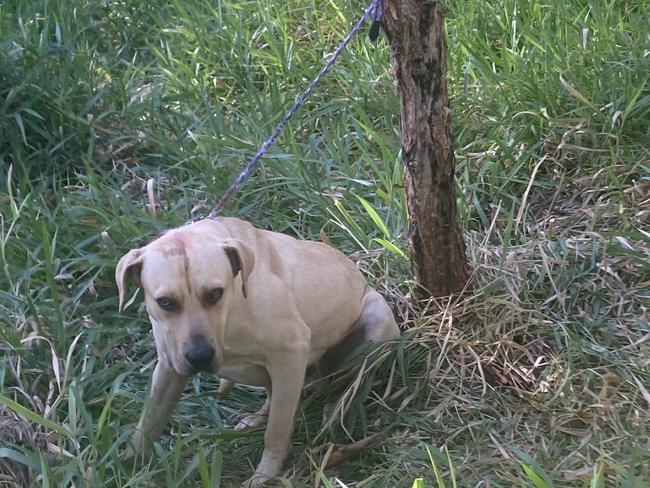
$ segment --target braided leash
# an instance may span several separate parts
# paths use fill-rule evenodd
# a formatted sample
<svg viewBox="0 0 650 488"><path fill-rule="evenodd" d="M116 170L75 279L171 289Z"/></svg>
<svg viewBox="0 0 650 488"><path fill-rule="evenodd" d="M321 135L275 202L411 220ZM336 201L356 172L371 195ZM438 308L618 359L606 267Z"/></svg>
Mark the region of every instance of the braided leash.
<svg viewBox="0 0 650 488"><path fill-rule="evenodd" d="M262 145L257 153L247 164L223 195L217 205L206 218L215 219L224 207L226 203L250 175L253 169L257 163L275 141L287 124L289 120L298 109L312 93L321 80L332 68L337 59L346 47L352 38L361 28L369 15L373 21L369 33L369 37L372 41L376 40L379 34L379 28L384 11L384 0L373 0L369 6L318 74L303 93L298 96L292 106L274 130L272 134Z"/></svg>

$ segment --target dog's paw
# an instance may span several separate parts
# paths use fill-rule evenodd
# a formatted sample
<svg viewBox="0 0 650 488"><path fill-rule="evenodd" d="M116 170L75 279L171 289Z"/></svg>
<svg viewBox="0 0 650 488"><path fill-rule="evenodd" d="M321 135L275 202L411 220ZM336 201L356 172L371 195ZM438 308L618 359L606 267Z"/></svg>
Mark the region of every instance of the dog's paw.
<svg viewBox="0 0 650 488"><path fill-rule="evenodd" d="M135 450L132 445L129 445L122 454L121 458L126 461L134 458L136 453L135 454Z"/></svg>
<svg viewBox="0 0 650 488"><path fill-rule="evenodd" d="M234 430L239 431L259 427L265 424L267 420L267 415L257 414L252 414L245 417L235 426Z"/></svg>
<svg viewBox="0 0 650 488"><path fill-rule="evenodd" d="M147 448L151 447L150 444L146 444L143 435L141 431L136 429L132 435L126 447L121 456L121 459L126 461L127 460L135 459L139 455L141 458L147 450Z"/></svg>
<svg viewBox="0 0 650 488"><path fill-rule="evenodd" d="M230 392L234 386L234 382L225 378L221 378L217 392L217 398L220 400L224 399Z"/></svg>
<svg viewBox="0 0 650 488"><path fill-rule="evenodd" d="M249 479L242 483L241 488L259 488L265 485L271 478L267 476L256 473Z"/></svg>

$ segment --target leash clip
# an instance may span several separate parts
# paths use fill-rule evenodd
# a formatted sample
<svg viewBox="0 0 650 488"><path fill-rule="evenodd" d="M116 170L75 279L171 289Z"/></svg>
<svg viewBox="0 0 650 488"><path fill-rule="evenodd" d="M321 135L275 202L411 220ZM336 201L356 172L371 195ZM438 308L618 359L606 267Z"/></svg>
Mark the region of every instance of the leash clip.
<svg viewBox="0 0 650 488"><path fill-rule="evenodd" d="M370 15L372 22L369 32L369 37L370 41L375 42L379 35L381 22L383 18L384 12L384 0L374 0L369 10Z"/></svg>

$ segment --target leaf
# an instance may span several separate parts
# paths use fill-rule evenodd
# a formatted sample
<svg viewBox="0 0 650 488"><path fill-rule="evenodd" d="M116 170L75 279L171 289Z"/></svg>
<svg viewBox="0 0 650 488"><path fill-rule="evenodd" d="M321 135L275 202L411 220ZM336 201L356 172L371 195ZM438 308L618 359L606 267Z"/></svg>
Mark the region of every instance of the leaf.
<svg viewBox="0 0 650 488"><path fill-rule="evenodd" d="M382 238L375 237L371 240L378 243L392 253L404 259L408 259L408 256L398 247L394 244Z"/></svg>
<svg viewBox="0 0 650 488"><path fill-rule="evenodd" d="M368 201L357 195L355 195L364 208L365 210L373 221L378 230L380 230L386 239L390 239L390 233L386 225L375 209L371 205Z"/></svg>
<svg viewBox="0 0 650 488"><path fill-rule="evenodd" d="M437 464L433 458L432 452L431 451L427 445L426 448L432 468L433 469L436 480L438 487L439 488L444 488L445 485L441 475L438 469Z"/></svg>
<svg viewBox="0 0 650 488"><path fill-rule="evenodd" d="M60 433L68 438L72 437L70 432L63 426L57 423L43 417L37 413L23 406L11 399L1 394L0 395L0 403L5 405L19 415L50 430Z"/></svg>
<svg viewBox="0 0 650 488"><path fill-rule="evenodd" d="M450 456L449 450L445 444L445 449L447 457L448 465L449 468L452 481L452 488L457 488L457 484L454 466Z"/></svg>
<svg viewBox="0 0 650 488"><path fill-rule="evenodd" d="M210 472L211 488L220 488L221 484L221 477L223 465L223 455L221 451L215 450L213 453L211 461L211 468Z"/></svg>
<svg viewBox="0 0 650 488"><path fill-rule="evenodd" d="M60 24L57 22L56 21L55 28L55 37L57 42L57 46L59 46L59 48L62 44L62 37Z"/></svg>
<svg viewBox="0 0 650 488"><path fill-rule="evenodd" d="M27 456L20 452L13 449L7 448L0 448L0 458L6 458L24 465L37 472L40 470L40 464L36 463Z"/></svg>
<svg viewBox="0 0 650 488"><path fill-rule="evenodd" d="M124 372L116 377L112 384L111 389L101 413L97 422L96 435L98 439L101 434L103 429L106 422L111 409L112 402L116 394L119 392L121 385L128 373Z"/></svg>
<svg viewBox="0 0 650 488"><path fill-rule="evenodd" d="M562 85L572 96L585 105L589 106L594 112L599 112L598 108L589 100L583 95L570 83L566 80L560 74L559 79Z"/></svg>
<svg viewBox="0 0 650 488"><path fill-rule="evenodd" d="M526 475L530 481L532 481L536 488L551 488L551 485L547 484L531 467L527 465L522 463L522 467Z"/></svg>
<svg viewBox="0 0 650 488"><path fill-rule="evenodd" d="M54 347L50 343L51 349L51 361L53 372L57 385L59 393L61 393L61 379L59 363L58 357L56 354Z"/></svg>
<svg viewBox="0 0 650 488"><path fill-rule="evenodd" d="M522 462L522 466L526 474L532 473L531 481L539 488L553 488L554 484L540 465L526 452L519 448L513 446L512 451L519 457ZM536 483L533 479L537 479L541 484Z"/></svg>
<svg viewBox="0 0 650 488"><path fill-rule="evenodd" d="M424 482L423 478L416 478L413 482L411 488L425 488Z"/></svg>
<svg viewBox="0 0 650 488"><path fill-rule="evenodd" d="M198 464L201 481L203 487L208 488L211 486L209 473L207 461L205 456L204 449L200 447L198 454Z"/></svg>
<svg viewBox="0 0 650 488"><path fill-rule="evenodd" d="M591 481L590 488L605 488L604 477L604 463L600 462L593 466L593 473Z"/></svg>
<svg viewBox="0 0 650 488"><path fill-rule="evenodd" d="M20 131L22 140L25 145L27 145L26 135L24 126L22 118L19 113L14 113L13 116Z"/></svg>

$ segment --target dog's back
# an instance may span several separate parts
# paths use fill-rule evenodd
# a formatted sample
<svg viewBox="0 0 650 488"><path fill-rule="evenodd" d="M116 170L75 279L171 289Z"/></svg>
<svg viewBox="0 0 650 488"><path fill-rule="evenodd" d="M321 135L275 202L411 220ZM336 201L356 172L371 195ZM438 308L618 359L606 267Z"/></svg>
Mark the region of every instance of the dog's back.
<svg viewBox="0 0 650 488"><path fill-rule="evenodd" d="M362 298L366 292L367 286L366 280L351 260L338 250L323 243L297 239L287 235L256 228L249 223L235 218L217 218L214 222L216 232L225 233L224 238L238 239L251 246L256 250L256 258L255 267L249 279L249 288L266 285L255 278L267 276L269 272L280 278L296 299L295 303L303 320L313 331L324 330L345 330L351 327L361 314ZM334 344L312 344L317 348L328 348ZM314 338L317 342L321 334L315 333Z"/></svg>

